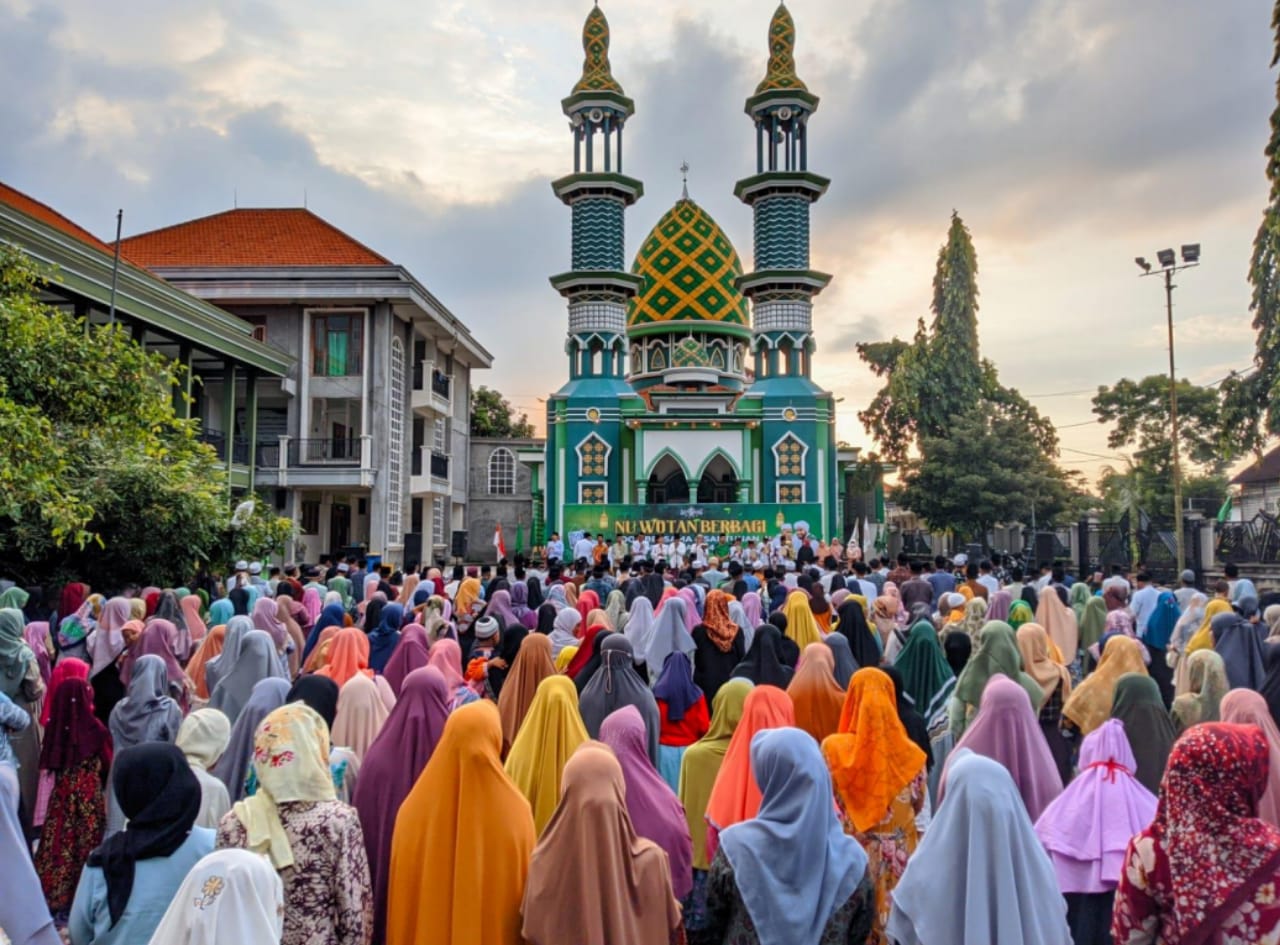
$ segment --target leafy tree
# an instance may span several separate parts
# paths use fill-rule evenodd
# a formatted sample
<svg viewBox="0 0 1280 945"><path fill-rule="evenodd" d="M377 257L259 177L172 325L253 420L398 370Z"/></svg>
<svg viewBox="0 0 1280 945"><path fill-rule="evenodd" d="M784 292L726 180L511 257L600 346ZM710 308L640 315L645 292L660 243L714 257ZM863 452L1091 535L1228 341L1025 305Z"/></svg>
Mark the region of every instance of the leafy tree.
<svg viewBox="0 0 1280 945"><path fill-rule="evenodd" d="M1265 149L1267 178L1270 183L1270 198L1255 238L1248 277L1253 289L1251 303L1256 334L1254 361L1255 371L1247 376L1231 377L1224 385L1224 418L1229 424L1224 430L1240 431L1249 449L1259 450L1268 436L1280 434L1280 104L1279 100L1270 120L1271 136ZM1273 7L1272 27L1276 37L1271 67L1280 63L1280 0ZM1280 101L1280 84L1278 80L1277 97Z"/></svg>
<svg viewBox="0 0 1280 945"><path fill-rule="evenodd" d="M526 438L534 436L534 429L526 414L521 413L517 419L514 407L497 391L482 385L473 389L471 400L471 414L470 431L473 436L514 438Z"/></svg>
<svg viewBox="0 0 1280 945"><path fill-rule="evenodd" d="M230 518L225 472L211 449L198 441L196 424L175 415L171 389L179 378L176 364L137 345L120 326L95 327L38 299L42 275L28 256L0 244L0 337L4 338L5 356L0 359L0 562L22 580L57 580L71 575L110 590L141 577L157 583L180 582L198 560L214 556Z"/></svg>
<svg viewBox="0 0 1280 945"><path fill-rule="evenodd" d="M978 405L1022 423L1032 434L1037 451L1049 455L1057 454L1057 435L1052 425L1017 391L1000 385L995 365L980 357L977 330L978 295L976 254L970 234L959 215L953 212L947 239L940 249L933 281L932 321L929 327L919 319L913 339L858 344L858 355L885 384L859 417L888 460L901 463L924 439L941 437L954 426L956 418Z"/></svg>
<svg viewBox="0 0 1280 945"><path fill-rule="evenodd" d="M983 540L992 527L1000 522L1031 521L1033 507L1038 522L1049 522L1076 510L1080 485L1039 450L1034 430L1016 418L974 407L954 418L945 434L922 437L919 456L905 462L901 483L894 491L894 499L922 517L931 528L949 530L969 539Z"/></svg>

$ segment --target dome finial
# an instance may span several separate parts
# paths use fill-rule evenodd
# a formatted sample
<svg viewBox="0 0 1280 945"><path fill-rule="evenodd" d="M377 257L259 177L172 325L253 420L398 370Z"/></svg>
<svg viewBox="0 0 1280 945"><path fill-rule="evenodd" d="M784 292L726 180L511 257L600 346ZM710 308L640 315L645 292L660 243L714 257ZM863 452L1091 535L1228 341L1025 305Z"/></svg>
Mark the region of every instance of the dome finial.
<svg viewBox="0 0 1280 945"><path fill-rule="evenodd" d="M781 2L774 14L769 27L769 57L766 75L757 87L756 94L772 90L790 90L807 91L804 82L797 76L794 58L794 52L796 35L794 21L784 2Z"/></svg>
<svg viewBox="0 0 1280 945"><path fill-rule="evenodd" d="M581 77L572 92L610 92L622 94L622 88L612 74L609 56L610 31L608 22L597 2L589 13L584 23L582 36L584 59Z"/></svg>
<svg viewBox="0 0 1280 945"><path fill-rule="evenodd" d="M688 174L690 167L687 161L683 161L680 170L682 174L682 199L687 200L689 199L689 194L687 184Z"/></svg>

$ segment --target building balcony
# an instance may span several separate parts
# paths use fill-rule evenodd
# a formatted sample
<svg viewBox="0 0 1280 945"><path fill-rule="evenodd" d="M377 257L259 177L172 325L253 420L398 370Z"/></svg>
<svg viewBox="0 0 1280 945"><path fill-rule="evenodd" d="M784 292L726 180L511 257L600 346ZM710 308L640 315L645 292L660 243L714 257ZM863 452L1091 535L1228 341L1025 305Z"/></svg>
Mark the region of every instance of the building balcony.
<svg viewBox="0 0 1280 945"><path fill-rule="evenodd" d="M376 480L376 471L372 466L372 436L367 434L362 436L329 438L296 438L285 435L270 441L260 441L257 445L258 466L257 481L260 485L277 487L371 488Z"/></svg>
<svg viewBox="0 0 1280 945"><path fill-rule="evenodd" d="M452 410L452 377L435 369L434 362L420 361L413 368L413 381L411 395L411 407L415 410L449 415Z"/></svg>
<svg viewBox="0 0 1280 945"><path fill-rule="evenodd" d="M411 462L410 493L414 495L450 495L451 489L450 456L444 452L424 446L413 451Z"/></svg>

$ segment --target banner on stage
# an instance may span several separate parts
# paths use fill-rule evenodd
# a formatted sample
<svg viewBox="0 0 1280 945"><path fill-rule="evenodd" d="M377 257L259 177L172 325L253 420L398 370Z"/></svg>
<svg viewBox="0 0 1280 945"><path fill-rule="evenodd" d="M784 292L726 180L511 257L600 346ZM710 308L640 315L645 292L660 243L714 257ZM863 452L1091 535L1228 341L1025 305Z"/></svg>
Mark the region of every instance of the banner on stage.
<svg viewBox="0 0 1280 945"><path fill-rule="evenodd" d="M780 532L784 524L794 527L797 521L807 522L811 529L822 529L822 509L818 503L774 503L688 503L684 504L568 504L563 507L563 527L567 534L589 532L593 534L636 536L689 536L757 538L773 537Z"/></svg>

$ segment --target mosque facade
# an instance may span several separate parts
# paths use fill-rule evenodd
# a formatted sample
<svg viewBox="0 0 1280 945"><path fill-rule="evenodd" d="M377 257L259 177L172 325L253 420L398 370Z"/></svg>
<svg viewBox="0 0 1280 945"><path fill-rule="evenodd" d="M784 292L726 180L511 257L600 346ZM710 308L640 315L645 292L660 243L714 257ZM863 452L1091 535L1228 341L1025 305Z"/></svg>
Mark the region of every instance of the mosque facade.
<svg viewBox="0 0 1280 945"><path fill-rule="evenodd" d="M772 535L799 521L820 537L836 536L839 517L834 397L811 379L813 301L831 278L810 268L810 206L822 196L830 181L808 169L808 125L820 102L797 76L794 57L795 25L784 4L770 21L767 72L745 104L754 137L755 172L736 183L734 193L754 214L752 271L748 270L721 226L685 192L648 232L629 268L624 255L624 216L643 195L642 182L624 172L624 130L636 107L611 72L609 25L599 6L588 15L583 32L585 59L581 77L562 104L573 139L573 172L551 184L572 215L571 269L550 279L567 303L569 379L547 401L547 438L542 490L546 533Z"/></svg>

